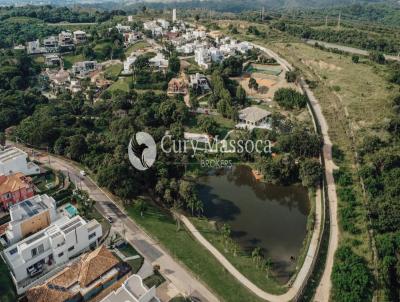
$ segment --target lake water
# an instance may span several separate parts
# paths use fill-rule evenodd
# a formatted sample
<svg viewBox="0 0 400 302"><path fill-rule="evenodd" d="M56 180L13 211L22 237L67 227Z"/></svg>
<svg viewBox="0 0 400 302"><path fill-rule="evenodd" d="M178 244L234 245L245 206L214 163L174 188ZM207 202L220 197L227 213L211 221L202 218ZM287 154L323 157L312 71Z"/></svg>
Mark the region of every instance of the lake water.
<svg viewBox="0 0 400 302"><path fill-rule="evenodd" d="M256 181L253 176L249 167L240 165L228 170L215 172L211 175L198 178L198 188L199 198L204 202L204 215L211 220L215 220L219 223L228 223L231 227L233 239L245 250L250 253L256 247L262 248L264 256L269 257L273 263L273 274L277 280L283 283L287 282L295 270L296 262L306 235L306 227L307 219L310 209L310 204L307 191L303 186L278 186Z"/></svg>

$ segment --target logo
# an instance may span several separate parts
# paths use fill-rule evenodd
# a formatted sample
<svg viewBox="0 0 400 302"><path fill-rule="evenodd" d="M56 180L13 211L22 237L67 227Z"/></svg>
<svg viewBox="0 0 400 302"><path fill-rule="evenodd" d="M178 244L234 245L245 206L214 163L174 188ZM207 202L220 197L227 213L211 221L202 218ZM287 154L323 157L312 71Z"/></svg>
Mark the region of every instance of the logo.
<svg viewBox="0 0 400 302"><path fill-rule="evenodd" d="M154 163L156 158L157 152L156 144L153 137L149 134L145 132L139 132L131 138L129 143L128 150L128 156L131 163L135 168L142 171L146 170L151 167Z"/></svg>

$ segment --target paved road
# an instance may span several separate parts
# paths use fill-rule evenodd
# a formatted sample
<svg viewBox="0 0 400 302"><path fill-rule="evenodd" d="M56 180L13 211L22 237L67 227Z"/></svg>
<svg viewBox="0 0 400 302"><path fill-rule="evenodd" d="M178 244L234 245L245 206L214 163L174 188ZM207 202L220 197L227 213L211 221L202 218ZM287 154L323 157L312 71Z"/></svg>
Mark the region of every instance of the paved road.
<svg viewBox="0 0 400 302"><path fill-rule="evenodd" d="M314 297L314 301L323 302L329 301L331 286L331 276L334 260L334 256L338 246L339 237L339 233L337 217L337 201L336 188L333 175L333 170L337 168L332 159L332 143L329 136L329 127L323 114L319 103L311 90L302 78L300 84L310 101L310 104L314 112L320 128L324 143L323 147L323 151L325 170L325 175L329 201L330 229L329 243L326 261L324 271ZM269 55L274 58L283 66L286 71L294 69L287 61L280 57L275 52L258 45L254 45L258 48L264 51Z"/></svg>
<svg viewBox="0 0 400 302"><path fill-rule="evenodd" d="M368 56L369 52L365 50L360 49L342 45L331 43L321 41L313 40L306 40L306 43L309 44L313 45L316 43L322 45L327 48L336 49L334 48L353 54ZM386 60L399 61L400 61L400 56L388 55L384 55Z"/></svg>
<svg viewBox="0 0 400 302"><path fill-rule="evenodd" d="M171 281L180 292L195 297L201 301L218 302L218 298L213 294L198 280L181 265L174 260L159 244L138 227L134 221L126 215L125 211L118 206L114 202L105 192L98 187L94 181L87 176L83 178L80 174L80 169L71 162L58 157L50 156L50 164L51 168L60 171L67 176L80 188L88 192L90 197L96 201L96 207L104 217L111 216L115 222L112 227L118 232L125 235L126 240L130 242L144 257L152 265L156 264L160 265L162 274L170 281ZM49 164L49 156L43 156L35 159L47 165Z"/></svg>

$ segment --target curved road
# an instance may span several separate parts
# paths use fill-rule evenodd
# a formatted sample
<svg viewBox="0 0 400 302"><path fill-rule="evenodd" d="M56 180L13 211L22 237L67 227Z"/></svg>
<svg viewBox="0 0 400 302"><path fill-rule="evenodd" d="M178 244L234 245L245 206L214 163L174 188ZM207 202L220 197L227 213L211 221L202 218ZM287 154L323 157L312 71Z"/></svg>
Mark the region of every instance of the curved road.
<svg viewBox="0 0 400 302"><path fill-rule="evenodd" d="M47 165L56 170L60 171L74 183L79 188L88 192L90 197L97 202L95 206L104 217L112 217L114 222L112 225L113 229L122 234L125 234L125 238L142 254L147 261L153 265L159 264L162 273L181 293L199 299L195 301L207 302L218 302L219 300L214 294L184 267L172 258L159 243L154 240L127 215L124 209L120 208L109 195L100 188L97 185L89 176L82 177L80 174L80 168L70 161L59 157L45 155L34 159L42 163ZM24 147L22 144L17 146L29 153L30 148ZM39 150L39 153L45 154Z"/></svg>
<svg viewBox="0 0 400 302"><path fill-rule="evenodd" d="M339 231L337 217L337 201L336 188L333 175L333 171L337 168L332 159L332 143L329 136L329 127L322 112L321 106L311 90L302 78L300 84L302 88L307 95L310 101L310 104L315 114L315 118L317 119L323 139L323 153L325 169L325 175L329 204L330 226L330 234L325 266L324 271L314 297L314 301L323 302L329 301L331 286L331 276L334 260L334 256L338 246L339 236ZM254 44L255 47L263 51L275 59L288 71L293 69L290 63L280 57L274 52L264 47Z"/></svg>

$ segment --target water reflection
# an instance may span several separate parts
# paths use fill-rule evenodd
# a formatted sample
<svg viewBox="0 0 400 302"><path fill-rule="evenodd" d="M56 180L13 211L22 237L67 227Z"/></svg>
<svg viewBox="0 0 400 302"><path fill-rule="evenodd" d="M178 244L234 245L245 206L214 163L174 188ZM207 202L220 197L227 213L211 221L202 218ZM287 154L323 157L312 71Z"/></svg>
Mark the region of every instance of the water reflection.
<svg viewBox="0 0 400 302"><path fill-rule="evenodd" d="M198 193L204 204L204 212L205 216L220 223L224 222L229 223L232 229L232 236L246 251L250 252L256 247L262 248L264 255L272 259L274 274L279 281L287 282L295 268L295 263L290 257L297 258L306 234L306 223L309 210L309 203L306 189L299 186L278 186L256 181L253 176L249 167L245 166L237 166L231 170L219 170L208 176L199 178Z"/></svg>

